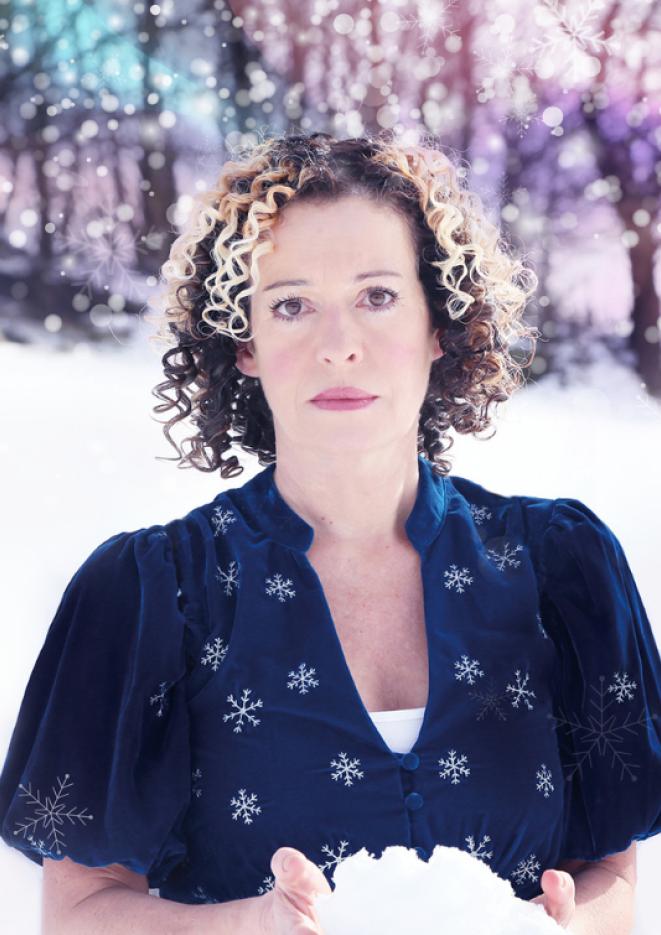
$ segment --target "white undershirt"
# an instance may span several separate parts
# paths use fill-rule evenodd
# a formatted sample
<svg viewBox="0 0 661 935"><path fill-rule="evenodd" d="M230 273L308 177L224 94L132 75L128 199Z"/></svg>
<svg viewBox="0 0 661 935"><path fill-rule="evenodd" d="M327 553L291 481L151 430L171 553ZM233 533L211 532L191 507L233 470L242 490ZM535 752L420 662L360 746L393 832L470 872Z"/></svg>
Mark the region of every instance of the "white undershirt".
<svg viewBox="0 0 661 935"><path fill-rule="evenodd" d="M378 730L386 743L393 752L400 753L406 753L410 751L417 739L424 716L425 707L417 708L368 712Z"/></svg>

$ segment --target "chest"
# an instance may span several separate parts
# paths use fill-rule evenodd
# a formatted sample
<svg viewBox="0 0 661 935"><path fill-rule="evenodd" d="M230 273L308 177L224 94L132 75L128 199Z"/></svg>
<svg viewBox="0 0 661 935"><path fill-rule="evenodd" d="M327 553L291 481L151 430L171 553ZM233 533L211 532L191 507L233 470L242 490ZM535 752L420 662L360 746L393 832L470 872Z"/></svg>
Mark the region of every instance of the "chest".
<svg viewBox="0 0 661 935"><path fill-rule="evenodd" d="M387 561L357 562L347 557L309 552L308 557L319 576L346 662L364 706L369 711L383 711L426 706L428 694L428 650L425 622L424 597L419 554L412 547L389 557Z"/></svg>

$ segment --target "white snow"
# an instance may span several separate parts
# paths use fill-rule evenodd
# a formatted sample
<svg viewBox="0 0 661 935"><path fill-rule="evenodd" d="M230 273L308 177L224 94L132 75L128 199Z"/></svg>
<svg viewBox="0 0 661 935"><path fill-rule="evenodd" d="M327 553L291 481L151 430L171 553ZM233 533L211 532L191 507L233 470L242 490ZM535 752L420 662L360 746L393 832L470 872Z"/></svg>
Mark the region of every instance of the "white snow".
<svg viewBox="0 0 661 935"><path fill-rule="evenodd" d="M414 848L387 846L379 859L363 848L336 865L332 878L335 888L331 894L320 894L315 898L314 906L325 935L408 935L412 932L460 932L464 935L554 935L565 930L548 915L543 906L518 898L512 884L492 871L485 862L461 849L437 845L427 861L420 860Z"/></svg>
<svg viewBox="0 0 661 935"><path fill-rule="evenodd" d="M3 409L0 455L3 471L1 514L3 526L1 563L4 612L0 641L0 751L6 751L27 680L67 580L96 545L116 532L164 522L210 500L221 490L246 482L261 468L255 458L237 448L245 474L225 482L216 474L177 470L175 462L155 460L174 455L151 408L158 402L149 391L163 379L159 351L140 333L137 341L102 350L81 343L73 353L0 342L0 397ZM621 540L657 637L661 642L661 583L657 561L661 550L661 502L659 474L661 459L661 405L646 395L636 375L606 358L575 372L575 384L564 390L555 380L529 384L500 409L494 438L483 441L457 435L450 453L453 474L465 476L505 495L572 496L582 500L607 522ZM4 883L0 909L0 930L17 935L36 935L40 930L41 868L3 843L0 847L0 879ZM658 880L661 876L661 837L638 843L637 920L634 935L655 935L658 931ZM192 427L173 433L178 440L194 431Z"/></svg>

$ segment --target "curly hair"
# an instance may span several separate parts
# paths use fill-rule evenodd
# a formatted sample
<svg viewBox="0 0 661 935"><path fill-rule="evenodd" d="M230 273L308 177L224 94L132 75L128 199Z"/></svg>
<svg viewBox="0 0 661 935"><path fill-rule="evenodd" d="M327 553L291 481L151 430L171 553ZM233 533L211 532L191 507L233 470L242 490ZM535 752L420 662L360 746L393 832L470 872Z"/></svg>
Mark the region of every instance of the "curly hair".
<svg viewBox="0 0 661 935"><path fill-rule="evenodd" d="M414 242L419 277L443 355L433 361L418 423L418 448L439 475L450 473L450 462L440 456L453 445L448 429L464 434L481 432L491 425L490 404L506 401L523 382L522 368L532 361L540 331L523 323L523 310L539 279L517 256L485 213L481 199L461 182L463 171L440 149L401 145L384 132L374 137L336 139L326 132L270 138L237 152L240 158L223 163L216 186L196 197L186 225L174 242L161 271L165 284L154 340L169 346L161 360L166 379L151 391L164 404L153 407L154 412L178 411L163 427L164 435L177 451L179 465L232 477L244 471L236 455L223 456L234 442L265 466L276 460L273 417L259 380L243 374L236 366L237 341L250 341L250 297L258 280L258 257L268 250L266 234L288 202L305 200L318 204L347 195L366 195L403 216ZM169 435L172 425L189 416L197 431L186 454ZM530 352L521 365L512 353L514 343L530 342Z"/></svg>

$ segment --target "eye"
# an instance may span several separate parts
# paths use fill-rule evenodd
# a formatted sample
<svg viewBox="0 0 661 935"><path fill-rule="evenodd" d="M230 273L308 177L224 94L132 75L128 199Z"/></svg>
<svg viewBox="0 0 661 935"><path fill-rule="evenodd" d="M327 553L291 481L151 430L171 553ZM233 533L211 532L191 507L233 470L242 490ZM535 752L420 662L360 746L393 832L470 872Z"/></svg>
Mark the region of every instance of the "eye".
<svg viewBox="0 0 661 935"><path fill-rule="evenodd" d="M293 315L284 315L280 313L279 309L291 302L296 303L301 303L303 299L299 296L291 294L271 303L269 307L275 318L291 323L296 321L303 317L299 314ZM380 302L376 305L371 306L374 310L381 309L388 309L394 306L399 300L399 293L389 288L376 286L368 289L369 295L378 294L390 296L390 301L386 303Z"/></svg>

